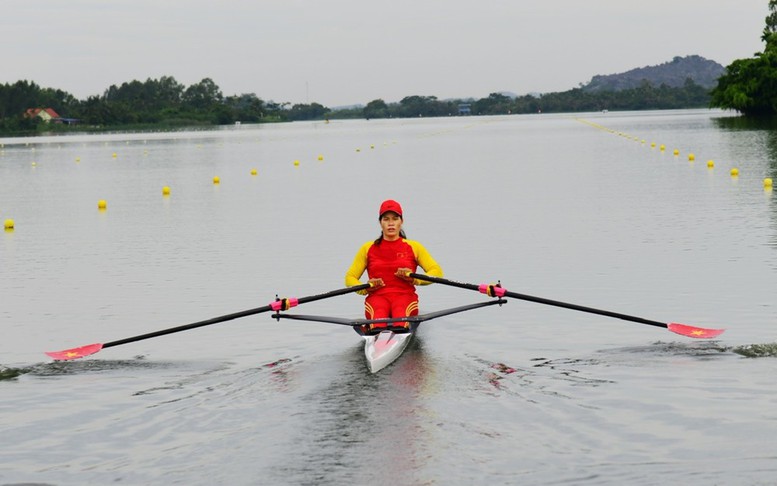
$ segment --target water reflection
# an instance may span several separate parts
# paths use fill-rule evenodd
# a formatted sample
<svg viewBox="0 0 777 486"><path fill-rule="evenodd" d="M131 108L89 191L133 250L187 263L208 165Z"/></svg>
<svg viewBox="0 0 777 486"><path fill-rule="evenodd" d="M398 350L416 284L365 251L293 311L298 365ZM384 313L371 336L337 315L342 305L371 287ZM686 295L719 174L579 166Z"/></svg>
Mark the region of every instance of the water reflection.
<svg viewBox="0 0 777 486"><path fill-rule="evenodd" d="M738 150L734 151L742 157L748 157L754 159L766 159L764 178L770 178L777 181L777 116L765 117L753 117L736 116L732 117L726 117L710 118L714 126L725 131L732 132L737 136L729 138L731 145L737 145ZM772 226L774 235L770 246L777 248L777 208L773 205L770 213ZM764 187L764 194L771 199L773 187Z"/></svg>
<svg viewBox="0 0 777 486"><path fill-rule="evenodd" d="M762 139L763 145L768 156L768 177L777 178L777 117L753 117L735 116L733 117L716 117L710 118L714 126L720 129L730 131L735 131L739 137L747 137L747 133L751 132L752 137L752 143L757 146Z"/></svg>
<svg viewBox="0 0 777 486"><path fill-rule="evenodd" d="M301 410L298 416L289 418L305 423L304 438L300 439L298 455L276 469L279 478L299 484L417 484L416 472L422 467L425 456L424 417L432 412L424 406L422 398L431 392L427 385L434 375L434 370L424 351L422 339L416 336L398 361L375 375L367 372L362 345L355 346L346 353L333 379L318 389L301 398Z"/></svg>

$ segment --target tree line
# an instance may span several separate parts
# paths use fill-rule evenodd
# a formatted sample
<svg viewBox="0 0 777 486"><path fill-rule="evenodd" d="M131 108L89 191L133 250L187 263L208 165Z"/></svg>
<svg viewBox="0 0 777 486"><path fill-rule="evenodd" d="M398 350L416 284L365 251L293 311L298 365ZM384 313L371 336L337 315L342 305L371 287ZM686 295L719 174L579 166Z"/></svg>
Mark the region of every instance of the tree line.
<svg viewBox="0 0 777 486"><path fill-rule="evenodd" d="M589 92L581 88L577 88L563 92L513 97L500 93L492 93L487 97L476 100L466 99L440 100L433 96L407 96L397 103L387 103L380 99L369 102L365 107L334 111L327 115L331 118L394 118L427 117L459 115L461 106L467 106L470 115L489 115L582 112L609 110L622 110L676 109L708 107L710 97L708 90L688 79L683 87L670 87L664 84L656 86L645 80L638 88L616 91Z"/></svg>
<svg viewBox="0 0 777 486"><path fill-rule="evenodd" d="M771 116L777 114L777 0L770 0L768 5L769 11L761 37L765 45L764 51L756 53L750 58L735 60L726 68L727 72L719 78L718 85L711 91L711 106L727 109L733 109L751 117Z"/></svg>
<svg viewBox="0 0 777 486"><path fill-rule="evenodd" d="M7 133L57 128L55 126L43 126L43 120L24 116L28 108L51 108L64 118L79 125L94 128L153 125L158 126L182 126L228 124L238 120L249 122L280 121L284 106L265 102L252 93L225 97L215 82L208 78L186 87L170 76L164 76L158 79L149 79L144 82L135 80L111 86L101 95L79 100L67 92L58 89L42 88L33 82L24 80L11 84L0 84L0 131Z"/></svg>
<svg viewBox="0 0 777 486"><path fill-rule="evenodd" d="M169 75L158 79L136 80L111 86L101 95L79 100L61 89L43 88L31 81L24 80L11 84L0 84L0 133L7 134L72 129L65 124L48 124L37 118L25 117L28 108L52 108L67 122L73 122L80 129L153 127L157 128L206 125L223 125L237 122L252 123L354 118L397 118L453 116L461 114L464 105L471 115L482 115L598 111L603 110L634 110L707 107L710 99L708 91L689 79L683 87L655 86L645 80L638 88L615 91L588 92L578 88L563 92L513 97L496 92L482 99L457 99L441 100L434 96L410 95L395 103L388 103L381 99L372 100L362 107L333 110L318 103L301 104L279 103L263 100L254 93L226 96L212 79L206 78L187 87Z"/></svg>

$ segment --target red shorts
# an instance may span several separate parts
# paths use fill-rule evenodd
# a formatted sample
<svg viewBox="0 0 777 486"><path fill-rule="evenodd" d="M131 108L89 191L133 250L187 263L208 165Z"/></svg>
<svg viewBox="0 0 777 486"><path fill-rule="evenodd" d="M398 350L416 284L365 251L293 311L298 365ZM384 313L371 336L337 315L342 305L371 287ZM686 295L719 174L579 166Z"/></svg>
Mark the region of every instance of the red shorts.
<svg viewBox="0 0 777 486"><path fill-rule="evenodd" d="M365 301L365 318L370 319L395 318L413 316L417 315L419 310L418 303L418 297L414 294L395 293L387 295L369 295Z"/></svg>

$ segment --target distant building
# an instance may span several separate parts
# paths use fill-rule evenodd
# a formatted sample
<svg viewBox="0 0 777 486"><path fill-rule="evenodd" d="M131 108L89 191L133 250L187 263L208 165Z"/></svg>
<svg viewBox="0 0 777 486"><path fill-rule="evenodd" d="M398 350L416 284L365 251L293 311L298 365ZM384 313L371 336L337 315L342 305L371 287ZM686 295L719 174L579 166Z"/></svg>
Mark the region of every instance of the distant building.
<svg viewBox="0 0 777 486"><path fill-rule="evenodd" d="M24 117L29 118L34 118L36 117L41 119L47 123L53 122L54 123L72 125L77 124L80 120L73 118L62 118L57 112L51 108L31 108L25 111Z"/></svg>
<svg viewBox="0 0 777 486"><path fill-rule="evenodd" d="M458 105L458 114L461 115L470 115L471 113L471 104L469 103L462 103Z"/></svg>
<svg viewBox="0 0 777 486"><path fill-rule="evenodd" d="M25 117L29 118L33 118L37 117L41 119L46 122L50 122L53 120L61 118L59 114L51 108L31 108L25 111Z"/></svg>

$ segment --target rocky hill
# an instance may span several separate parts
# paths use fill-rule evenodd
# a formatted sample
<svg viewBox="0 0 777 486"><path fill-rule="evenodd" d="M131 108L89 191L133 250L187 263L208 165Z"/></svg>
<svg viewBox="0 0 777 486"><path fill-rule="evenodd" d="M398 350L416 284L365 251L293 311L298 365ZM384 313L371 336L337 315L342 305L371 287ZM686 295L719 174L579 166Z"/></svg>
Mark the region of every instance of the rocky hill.
<svg viewBox="0 0 777 486"><path fill-rule="evenodd" d="M706 88L712 88L717 85L717 79L725 72L725 68L716 62L709 60L697 55L691 55L684 57L676 57L671 61L663 64L633 69L624 73L594 76L588 84L581 88L585 91L616 91L638 87L645 80L656 86L663 84L672 87L682 87L689 77L697 84Z"/></svg>

